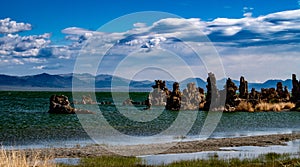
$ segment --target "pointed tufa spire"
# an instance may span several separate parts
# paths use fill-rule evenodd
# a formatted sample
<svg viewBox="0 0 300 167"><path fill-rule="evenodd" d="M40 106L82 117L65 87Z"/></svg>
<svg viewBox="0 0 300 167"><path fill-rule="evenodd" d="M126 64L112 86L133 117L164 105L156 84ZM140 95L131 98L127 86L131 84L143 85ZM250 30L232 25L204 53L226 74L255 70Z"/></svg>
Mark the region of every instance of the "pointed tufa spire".
<svg viewBox="0 0 300 167"><path fill-rule="evenodd" d="M234 107L238 104L236 102L237 94L236 96L237 87L234 83L229 77L226 82L226 105L228 105Z"/></svg>
<svg viewBox="0 0 300 167"><path fill-rule="evenodd" d="M208 75L206 89L207 87L207 93L206 100L207 100L204 107L204 110L209 110L210 108L214 108L218 107L219 103L219 97L220 97L217 87L216 83L216 79L215 75L212 72L208 73Z"/></svg>
<svg viewBox="0 0 300 167"><path fill-rule="evenodd" d="M244 78L242 75L240 78L239 93L239 97L243 99L248 99L248 83Z"/></svg>
<svg viewBox="0 0 300 167"><path fill-rule="evenodd" d="M296 75L297 74L292 74L292 87L293 85L292 92L292 96L291 101L294 103L296 103L300 101L300 81L297 80Z"/></svg>
<svg viewBox="0 0 300 167"><path fill-rule="evenodd" d="M173 86L173 90L170 96L168 96L167 100L166 109L168 110L179 111L181 106L181 98L182 94L179 89L179 84L178 82L174 82Z"/></svg>

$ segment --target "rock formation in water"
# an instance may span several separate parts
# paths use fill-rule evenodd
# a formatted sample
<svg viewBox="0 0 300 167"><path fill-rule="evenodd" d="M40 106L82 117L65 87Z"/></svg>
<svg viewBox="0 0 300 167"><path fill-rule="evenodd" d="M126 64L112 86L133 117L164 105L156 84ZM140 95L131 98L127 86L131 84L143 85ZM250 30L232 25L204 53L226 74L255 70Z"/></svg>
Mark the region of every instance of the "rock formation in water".
<svg viewBox="0 0 300 167"><path fill-rule="evenodd" d="M283 88L282 82L278 82L276 86L276 90L277 94L278 102L289 102L290 100L290 94L289 94L287 86L286 86Z"/></svg>
<svg viewBox="0 0 300 167"><path fill-rule="evenodd" d="M129 105L127 106L134 105L150 105L148 104L147 104L147 100L143 101L134 101L130 98L129 98L125 100L124 100L122 104L123 105Z"/></svg>
<svg viewBox="0 0 300 167"><path fill-rule="evenodd" d="M236 111L247 111L251 112L256 111L273 111L300 110L300 81L297 80L295 74L292 75L293 88L292 89L292 98L290 95L287 86L285 86L280 82L276 83L276 88L262 88L260 92L252 88L250 92L248 92L248 83L243 76L241 76L239 88L237 87L233 81L229 78L227 80L223 90L217 90L216 77L212 72L208 74L206 89L207 87L207 93L205 97L204 89L196 87L195 83L188 83L182 94L179 89L179 83L175 82L173 85L173 90L171 93L166 87L165 81L159 80L155 80L155 85L151 86L155 89L151 92L146 100L140 103L134 102L130 99L125 100L123 105L132 105L135 103L141 105L146 105L148 110L152 105L163 106L168 110L204 110L233 112ZM235 93L239 89L239 94Z"/></svg>
<svg viewBox="0 0 300 167"><path fill-rule="evenodd" d="M238 96L237 96L236 92L238 88L237 87L232 81L229 77L226 82L226 100L225 104L230 106L235 107L237 104L236 100Z"/></svg>
<svg viewBox="0 0 300 167"><path fill-rule="evenodd" d="M291 101L294 103L298 103L300 100L300 80L298 81L296 77L296 74L292 74L292 87L293 85L292 90L292 94Z"/></svg>
<svg viewBox="0 0 300 167"><path fill-rule="evenodd" d="M299 111L300 111L300 80L298 81L296 77L296 74L292 74L292 84L293 88L292 89L292 93L291 102L295 103L296 106L294 108L294 110Z"/></svg>
<svg viewBox="0 0 300 167"><path fill-rule="evenodd" d="M262 88L261 91L261 101L263 102L270 103L274 103L276 102L277 94L276 89L274 88Z"/></svg>
<svg viewBox="0 0 300 167"><path fill-rule="evenodd" d="M173 86L173 90L170 94L169 96L168 94L166 108L168 110L179 111L181 106L181 100L182 94L179 89L179 84L178 82L174 82Z"/></svg>
<svg viewBox="0 0 300 167"><path fill-rule="evenodd" d="M181 106L181 110L198 110L202 107L203 109L203 104L205 99L204 90L201 88L197 88L195 84L196 83L188 83L187 86L187 88L183 90L182 97Z"/></svg>
<svg viewBox="0 0 300 167"><path fill-rule="evenodd" d="M255 90L257 89L253 88L252 88L248 98L248 102L252 104L252 106L253 106L257 105L260 101L261 94L259 94L261 93Z"/></svg>
<svg viewBox="0 0 300 167"><path fill-rule="evenodd" d="M156 106L165 106L167 102L167 97L170 93L167 87L166 86L165 81L159 80L155 80L155 85L152 86L153 90L149 95L148 97L149 105Z"/></svg>
<svg viewBox="0 0 300 167"><path fill-rule="evenodd" d="M84 95L83 94L82 99L81 103L84 104L97 104L97 102L93 100L90 94L86 96Z"/></svg>
<svg viewBox="0 0 300 167"><path fill-rule="evenodd" d="M93 112L88 111L88 110L76 109L70 106L70 103L67 96L63 95L52 95L50 98L50 104L48 113L55 114L93 114Z"/></svg>
<svg viewBox="0 0 300 167"><path fill-rule="evenodd" d="M252 88L250 93L248 93L248 88L247 81L242 76L240 79L239 91L240 93L238 97L236 93L237 88L230 78L228 78L225 88L226 88L226 101L225 107L224 111L230 112L237 111L251 111L249 112L258 111L279 111L291 109L293 108L294 104L290 103L290 97L287 86L283 87L281 82L276 83L276 88L262 88L260 93L253 88ZM225 91L223 89L220 94L222 95Z"/></svg>
<svg viewBox="0 0 300 167"><path fill-rule="evenodd" d="M204 110L208 111L210 109L218 108L220 104L219 105L220 97L219 92L217 88L215 75L213 73L209 73L208 75L206 88L207 88L206 102L204 106Z"/></svg>
<svg viewBox="0 0 300 167"><path fill-rule="evenodd" d="M143 105L147 106L143 109L150 109L152 105L153 106L166 106L167 101L167 97L170 93L167 87L166 86L165 81L159 80L155 80L155 85L152 86L153 90L154 91L150 92L146 100L142 101L134 101L130 98L129 98L124 101L123 100L123 105Z"/></svg>
<svg viewBox="0 0 300 167"><path fill-rule="evenodd" d="M242 99L248 99L248 92L249 94L248 89L248 83L244 78L242 75L240 78L239 93L239 97Z"/></svg>

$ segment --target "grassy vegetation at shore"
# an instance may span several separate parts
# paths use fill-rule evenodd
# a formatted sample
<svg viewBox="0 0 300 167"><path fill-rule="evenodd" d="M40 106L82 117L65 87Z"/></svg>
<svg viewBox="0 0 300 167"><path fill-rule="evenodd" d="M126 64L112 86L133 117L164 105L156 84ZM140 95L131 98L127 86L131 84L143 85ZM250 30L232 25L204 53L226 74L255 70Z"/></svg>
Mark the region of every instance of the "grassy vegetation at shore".
<svg viewBox="0 0 300 167"><path fill-rule="evenodd" d="M197 167L201 166L208 167L218 167L218 166L222 167L226 166L235 167L275 167L279 166L300 167L300 158L292 158L287 154L283 154L269 153L265 155L261 155L259 158L251 159L247 159L241 160L237 158L229 159L230 160L219 159L218 156L211 157L210 159L204 160L195 160L175 162L170 164L153 166L151 165L144 165L141 159L133 157L107 157L87 158L83 158L80 163L81 164L75 165L57 165L60 167L118 167L128 167L126 166L133 167Z"/></svg>
<svg viewBox="0 0 300 167"><path fill-rule="evenodd" d="M204 159L174 162L174 163L163 165L145 165L142 159L134 157L108 156L97 157L91 158L82 158L79 164L75 165L59 164L55 164L51 156L41 156L41 153L34 151L28 153L21 150L6 150L2 149L0 152L0 167L197 167L201 166L208 167L216 167L220 166L222 167L226 166L235 167L279 167L283 166L290 167L300 167L300 152L296 158L292 158L289 154L284 154L270 153L262 155L260 157L252 159L244 159L242 160L237 158L229 159L223 159L219 158L217 154L213 155L208 159Z"/></svg>
<svg viewBox="0 0 300 167"><path fill-rule="evenodd" d="M78 165L71 165L59 164L58 167L139 167L144 166L146 165L142 165L142 161L140 158L132 157L113 156L101 156L103 157L87 158L83 158Z"/></svg>
<svg viewBox="0 0 300 167"><path fill-rule="evenodd" d="M53 167L58 166L52 161L52 157L50 156L42 156L42 154L41 153L36 151L26 152L22 150L10 150L0 149L0 167Z"/></svg>
<svg viewBox="0 0 300 167"><path fill-rule="evenodd" d="M79 164L77 165L55 164L50 157L43 157L37 152L33 152L29 155L22 151L10 151L0 150L0 167L36 167L34 166L43 167L197 167L201 166L216 167L220 166L247 167L281 167L285 166L294 167L300 167L300 158L291 158L289 154L284 154L270 153L262 155L258 158L240 160L242 159L235 158L227 160L218 158L217 154L213 156L209 159L203 160L195 160L174 162L174 163L163 165L145 165L142 160L142 159L134 157L108 156L97 157L91 158L82 158Z"/></svg>

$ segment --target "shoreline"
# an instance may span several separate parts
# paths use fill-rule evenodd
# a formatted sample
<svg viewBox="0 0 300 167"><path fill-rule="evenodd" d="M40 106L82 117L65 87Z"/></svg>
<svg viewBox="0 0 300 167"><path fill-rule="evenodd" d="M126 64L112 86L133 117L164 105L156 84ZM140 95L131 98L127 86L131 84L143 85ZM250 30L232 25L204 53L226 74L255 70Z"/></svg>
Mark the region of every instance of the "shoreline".
<svg viewBox="0 0 300 167"><path fill-rule="evenodd" d="M253 146L259 146L282 145L286 145L286 142L295 140L300 139L300 133L292 133L290 134L282 134L268 135L254 136L231 138L216 138L204 140L192 141L187 141L175 143L151 144L134 145L118 146L109 146L102 144L93 144L85 146L77 146L70 148L53 148L31 149L25 149L26 152L35 151L42 153L44 155L50 155L56 158L81 158L88 157L111 156L116 156L120 155L127 156L137 156L159 154L191 153L207 151L221 151L221 148L226 147Z"/></svg>

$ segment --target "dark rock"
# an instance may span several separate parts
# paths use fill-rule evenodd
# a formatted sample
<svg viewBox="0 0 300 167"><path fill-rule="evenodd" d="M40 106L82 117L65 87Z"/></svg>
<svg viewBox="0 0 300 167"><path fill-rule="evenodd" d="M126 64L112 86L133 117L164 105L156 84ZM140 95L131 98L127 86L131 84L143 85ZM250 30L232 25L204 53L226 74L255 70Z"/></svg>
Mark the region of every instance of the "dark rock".
<svg viewBox="0 0 300 167"><path fill-rule="evenodd" d="M225 85L226 91L226 100L225 104L231 107L233 107L237 106L237 96L236 92L238 88L237 87L232 81L229 77L226 82L226 87Z"/></svg>
<svg viewBox="0 0 300 167"><path fill-rule="evenodd" d="M174 82L173 86L173 90L167 98L167 102L166 107L167 110L179 111L181 106L181 97L182 95L179 89L179 84L178 82Z"/></svg>
<svg viewBox="0 0 300 167"><path fill-rule="evenodd" d="M278 100L276 101L281 102L286 102L290 101L290 94L289 94L287 86L286 85L283 90L283 87L282 82L278 82L276 86L276 90L278 97L277 96Z"/></svg>
<svg viewBox="0 0 300 167"><path fill-rule="evenodd" d="M213 73L209 73L208 75L207 82L207 87L206 85L207 91L206 102L204 106L204 110L208 111L210 109L219 107L219 102L220 96L217 88L215 75Z"/></svg>
<svg viewBox="0 0 300 167"><path fill-rule="evenodd" d="M252 104L252 106L253 106L257 105L260 101L260 96L261 96L259 92L254 89L256 88L252 88L250 94L249 95L248 102Z"/></svg>
<svg viewBox="0 0 300 167"><path fill-rule="evenodd" d="M244 78L242 75L240 78L239 93L239 97L243 99L248 99L248 83Z"/></svg>
<svg viewBox="0 0 300 167"><path fill-rule="evenodd" d="M292 74L292 86L293 86L292 90L292 94L291 101L294 103L298 103L300 100L300 80L298 81L295 74Z"/></svg>
<svg viewBox="0 0 300 167"><path fill-rule="evenodd" d="M261 100L262 102L271 103L275 103L279 102L277 96L278 98L278 95L275 88L262 88L261 91Z"/></svg>
<svg viewBox="0 0 300 167"><path fill-rule="evenodd" d="M161 80L155 80L155 85L152 86L153 89L157 89L158 88L162 90L166 89L166 82Z"/></svg>

